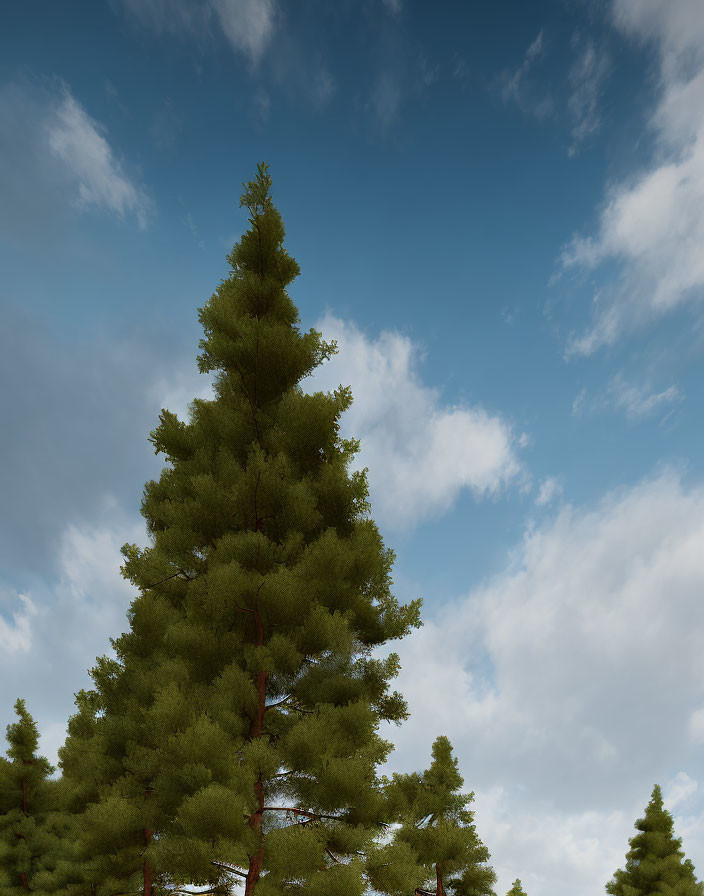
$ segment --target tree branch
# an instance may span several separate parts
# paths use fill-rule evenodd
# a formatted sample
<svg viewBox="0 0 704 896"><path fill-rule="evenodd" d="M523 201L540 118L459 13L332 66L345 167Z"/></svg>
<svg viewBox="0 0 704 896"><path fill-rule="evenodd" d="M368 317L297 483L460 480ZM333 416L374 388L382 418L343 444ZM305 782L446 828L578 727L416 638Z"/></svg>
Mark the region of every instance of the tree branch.
<svg viewBox="0 0 704 896"><path fill-rule="evenodd" d="M156 587L180 575L182 575L185 579L189 581L193 580L194 576L188 576L183 569L179 569L177 572L161 580L150 585L144 587L144 590L148 590Z"/></svg>
<svg viewBox="0 0 704 896"><path fill-rule="evenodd" d="M227 871L231 873L239 875L246 879L247 873L227 863L220 862L212 860L211 864L218 868L222 868Z"/></svg>
<svg viewBox="0 0 704 896"><path fill-rule="evenodd" d="M316 813L294 807L287 807L265 806L261 811L281 811L290 813L295 816L300 815L312 820L322 819L331 820L342 820L342 816L336 816Z"/></svg>

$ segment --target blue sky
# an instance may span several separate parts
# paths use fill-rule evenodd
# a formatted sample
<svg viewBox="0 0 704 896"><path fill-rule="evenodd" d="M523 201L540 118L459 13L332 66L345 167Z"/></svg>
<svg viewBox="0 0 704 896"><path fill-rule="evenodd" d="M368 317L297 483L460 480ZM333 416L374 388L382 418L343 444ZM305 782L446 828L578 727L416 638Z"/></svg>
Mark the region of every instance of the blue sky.
<svg viewBox="0 0 704 896"><path fill-rule="evenodd" d="M287 228L286 246L303 271L291 288L304 328L316 326L341 352L312 377L307 389L351 384L355 399L342 428L363 442L358 466L368 466L374 515L396 556L396 596L424 598L426 626L400 647L412 720L392 732L395 769L422 768L437 733L450 735L476 802L476 822L499 876L499 894L519 876L530 896L593 896L622 862L628 840L656 782L663 786L687 854L704 875L704 486L701 419L704 345L704 9L699 0L624 0L426 4L397 0L285 3L280 0L110 0L73 4L70 18L55 4L29 1L6 12L0 34L0 390L3 514L0 536L0 725L9 721L15 696L26 696L53 759L87 668L122 628L131 591L119 576L120 545L146 539L138 509L143 484L161 469L146 439L162 405L185 415L189 399L210 389L194 364L199 334L196 312L228 270L225 256L248 224L238 196L262 159L270 164L274 198Z"/></svg>

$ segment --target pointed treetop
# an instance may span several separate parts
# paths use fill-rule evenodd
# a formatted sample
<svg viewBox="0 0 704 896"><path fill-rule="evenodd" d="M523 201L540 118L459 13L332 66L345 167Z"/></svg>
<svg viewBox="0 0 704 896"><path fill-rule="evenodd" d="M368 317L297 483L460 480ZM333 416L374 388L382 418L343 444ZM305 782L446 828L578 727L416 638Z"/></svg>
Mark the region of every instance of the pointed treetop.
<svg viewBox="0 0 704 896"><path fill-rule="evenodd" d="M268 173L268 164L262 162L257 165L258 172L256 179L242 184L245 189L240 198L240 207L245 206L255 216L260 213L259 209L261 206L261 213L273 210L273 205L269 193L272 183L271 177Z"/></svg>
<svg viewBox="0 0 704 896"><path fill-rule="evenodd" d="M492 886L496 879L493 869L488 865L489 851L477 835L471 805L475 794L462 792L463 781L449 739L440 735L432 746L432 763L426 771L409 775L394 774L386 789L399 828L394 833L392 842L371 853L368 872L372 885L377 891L394 896L404 896L415 889L416 893L452 893L457 896L493 896Z"/></svg>
<svg viewBox="0 0 704 896"><path fill-rule="evenodd" d="M612 896L630 896L634 893L659 892L659 885L663 884L671 896L704 896L704 883L697 883L692 862L684 857L681 838L675 837L673 816L664 808L661 789L657 784L653 790L643 818L638 819L635 824L638 833L629 840L630 849L626 855L625 870L618 869L605 889Z"/></svg>
<svg viewBox="0 0 704 896"><path fill-rule="evenodd" d="M517 878L514 882L511 888L507 893L506 896L527 896L522 887L521 881Z"/></svg>
<svg viewBox="0 0 704 896"><path fill-rule="evenodd" d="M9 745L7 754L10 759L19 762L26 762L33 759L38 746L39 739L37 726L27 709L25 700L18 698L13 707L18 717L18 721L7 726L7 738Z"/></svg>

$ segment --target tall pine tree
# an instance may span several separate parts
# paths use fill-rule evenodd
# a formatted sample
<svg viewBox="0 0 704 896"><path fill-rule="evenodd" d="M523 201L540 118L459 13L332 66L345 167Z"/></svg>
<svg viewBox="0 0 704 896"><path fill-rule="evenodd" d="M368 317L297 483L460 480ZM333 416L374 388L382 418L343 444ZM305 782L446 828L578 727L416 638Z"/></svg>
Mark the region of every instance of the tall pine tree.
<svg viewBox="0 0 704 896"><path fill-rule="evenodd" d="M432 748L433 760L429 769L420 774L395 775L387 787L395 819L399 825L390 843L369 852L368 875L374 888L391 896L402 896L413 891L418 896L493 896L492 886L497 878L488 863L490 854L477 835L472 811L468 808L474 795L461 793L463 782L449 740L443 736L436 738Z"/></svg>
<svg viewBox="0 0 704 896"><path fill-rule="evenodd" d="M612 896L650 896L654 894L666 894L670 896L702 896L704 892L704 883L696 881L694 867L689 859L685 859L681 846L681 838L675 838L672 815L664 808L660 786L655 785L643 818L636 821L635 826L639 833L629 839L630 849L626 856L625 870L618 869L613 878L606 886L606 892Z"/></svg>
<svg viewBox="0 0 704 896"><path fill-rule="evenodd" d="M511 888L507 893L506 896L527 896L523 889L520 879L516 879L513 884Z"/></svg>
<svg viewBox="0 0 704 896"><path fill-rule="evenodd" d="M102 658L93 670L94 738L105 758L95 799L88 794L82 828L83 852L92 854L87 870L106 862L113 881L138 870L144 896L191 882L221 892L239 878L247 895L364 893L362 854L375 834L386 810L375 771L391 748L378 734L379 722L406 718L405 702L388 687L398 668L398 658L375 659L373 649L419 625L419 601L401 607L390 593L392 556L369 515L366 475L348 470L359 443L339 437L339 417L353 401L349 389L305 395L299 383L337 350L315 331L299 332L297 309L285 290L300 270L283 247L284 227L270 196L271 180L263 163L241 197L252 225L228 257L232 271L199 313L206 337L201 341L200 371L215 371L214 400L194 400L187 424L165 409L150 439L167 462L159 480L146 484L142 508L150 537L149 547L124 546L124 574L140 590L129 611L130 630L113 642L117 659ZM64 766L79 753L70 737L63 755Z"/></svg>
<svg viewBox="0 0 704 896"><path fill-rule="evenodd" d="M18 896L31 890L36 892L35 879L47 862L52 860L57 844L49 829L47 822L52 809L54 782L47 780L54 770L45 758L37 755L38 741L37 727L23 700L18 698L14 706L18 721L7 726L8 755L0 765L0 896Z"/></svg>

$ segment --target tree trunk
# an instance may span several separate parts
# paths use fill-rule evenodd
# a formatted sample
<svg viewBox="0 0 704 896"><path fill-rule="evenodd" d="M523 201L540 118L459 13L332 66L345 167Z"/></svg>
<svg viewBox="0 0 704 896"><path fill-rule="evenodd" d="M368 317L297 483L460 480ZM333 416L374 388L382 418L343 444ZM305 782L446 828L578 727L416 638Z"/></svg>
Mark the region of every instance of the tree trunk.
<svg viewBox="0 0 704 896"><path fill-rule="evenodd" d="M25 890L29 890L29 887L26 874L27 873L21 872L20 876L23 889Z"/></svg>
<svg viewBox="0 0 704 896"><path fill-rule="evenodd" d="M152 896L152 888L151 869L148 860L145 859L143 867L143 896ZM148 830L149 829L145 829L145 836Z"/></svg>
<svg viewBox="0 0 704 896"><path fill-rule="evenodd" d="M436 864L436 896L445 896L445 891L443 886L442 877L442 871L440 865Z"/></svg>

